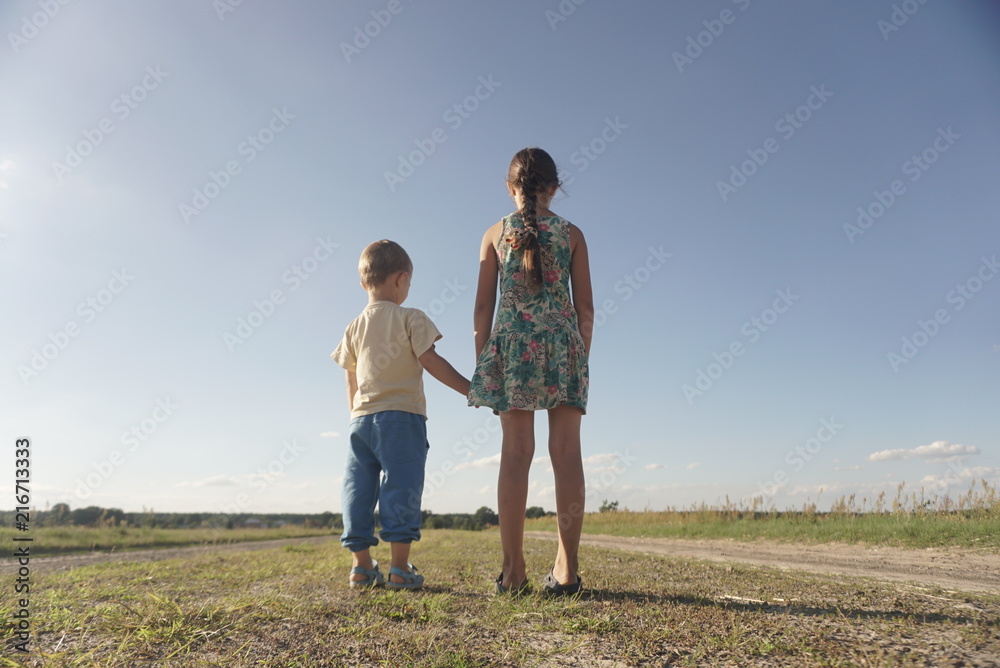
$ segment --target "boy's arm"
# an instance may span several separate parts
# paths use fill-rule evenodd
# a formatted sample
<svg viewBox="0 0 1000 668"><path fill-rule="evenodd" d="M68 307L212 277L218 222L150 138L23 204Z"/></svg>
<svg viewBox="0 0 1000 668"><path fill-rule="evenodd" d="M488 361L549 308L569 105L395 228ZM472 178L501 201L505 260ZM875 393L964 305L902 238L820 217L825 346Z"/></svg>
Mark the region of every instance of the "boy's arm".
<svg viewBox="0 0 1000 668"><path fill-rule="evenodd" d="M437 353L433 345L418 358L421 365L436 379L464 396L468 396L470 388L470 381L463 376L446 360Z"/></svg>
<svg viewBox="0 0 1000 668"><path fill-rule="evenodd" d="M352 371L346 371L347 391L349 407L349 412L353 412L353 400L358 390L358 385L356 373Z"/></svg>

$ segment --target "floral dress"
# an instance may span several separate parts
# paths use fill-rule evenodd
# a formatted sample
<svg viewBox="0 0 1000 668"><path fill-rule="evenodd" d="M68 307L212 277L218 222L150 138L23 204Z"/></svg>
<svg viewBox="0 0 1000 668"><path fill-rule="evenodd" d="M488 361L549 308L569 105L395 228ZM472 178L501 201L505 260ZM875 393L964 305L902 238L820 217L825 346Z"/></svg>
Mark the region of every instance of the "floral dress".
<svg viewBox="0 0 1000 668"><path fill-rule="evenodd" d="M500 297L494 326L489 339L478 360L469 395L469 406L488 406L498 411L550 409L561 405L576 406L586 411L589 382L588 357L579 329L576 312L570 298L570 271L571 255L569 222L556 216L539 217L537 238L541 249L543 285L535 291L524 282L521 269L521 253L514 251L505 239L510 229L524 229L524 223L517 213L503 218L503 229L497 249Z"/></svg>

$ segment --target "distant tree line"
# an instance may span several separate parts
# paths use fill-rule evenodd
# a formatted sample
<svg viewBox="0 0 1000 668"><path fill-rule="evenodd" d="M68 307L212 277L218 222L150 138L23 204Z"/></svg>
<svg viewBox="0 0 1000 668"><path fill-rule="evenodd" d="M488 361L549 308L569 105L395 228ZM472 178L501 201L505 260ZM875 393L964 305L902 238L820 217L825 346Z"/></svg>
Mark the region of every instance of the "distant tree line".
<svg viewBox="0 0 1000 668"><path fill-rule="evenodd" d="M317 514L295 513L251 513L231 514L203 512L199 513L179 513L157 512L152 509L145 509L140 512L126 512L118 508L108 508L93 506L71 509L66 503L59 503L46 510L31 510L31 523L35 526L132 527L167 528L217 528L228 529L250 526L270 527L292 525L313 528L342 528L342 514L327 512ZM0 526L13 526L16 514L12 511L0 511Z"/></svg>
<svg viewBox="0 0 1000 668"><path fill-rule="evenodd" d="M210 513L168 513L145 509L140 512L125 512L120 509L94 506L72 509L66 503L59 503L46 510L32 510L31 515L32 526L126 527L142 527L176 529L199 528L230 529L249 527L264 527L297 526L307 528L343 530L342 513L325 512L317 514L295 513L256 513L234 514ZM422 511L423 529L482 530L499 524L498 514L484 505L472 514L453 513L437 514L429 510ZM537 506L526 509L527 519L555 515ZM14 526L15 511L0 511L0 526Z"/></svg>

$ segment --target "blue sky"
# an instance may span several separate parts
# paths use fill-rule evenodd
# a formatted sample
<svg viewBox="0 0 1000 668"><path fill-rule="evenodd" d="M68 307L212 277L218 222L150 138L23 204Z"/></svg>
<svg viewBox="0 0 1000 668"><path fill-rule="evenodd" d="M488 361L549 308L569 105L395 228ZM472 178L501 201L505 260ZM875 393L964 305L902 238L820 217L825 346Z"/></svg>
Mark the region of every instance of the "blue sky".
<svg viewBox="0 0 1000 668"><path fill-rule="evenodd" d="M473 371L472 310L481 234L512 208L502 181L511 156L523 146L542 146L555 157L566 185L552 208L582 228L589 242L598 319L591 360L591 396L582 434L590 510L607 497L636 510L759 496L780 508L908 488L956 494L978 478L1000 482L1000 433L996 408L1000 362L997 173L1000 166L1000 14L991 2L766 3L752 0L701 2L438 2L274 3L219 0L214 3L6 2L0 11L5 38L0 59L0 264L3 313L0 433L32 439L33 502L171 511L338 511L348 417L342 371L328 356L366 300L355 270L363 246L382 237L400 242L416 263L408 305L426 310L444 334L437 349L467 376ZM500 438L497 420L427 377L430 453L424 506L436 512L470 512L495 503ZM541 415L528 504L555 508Z"/></svg>

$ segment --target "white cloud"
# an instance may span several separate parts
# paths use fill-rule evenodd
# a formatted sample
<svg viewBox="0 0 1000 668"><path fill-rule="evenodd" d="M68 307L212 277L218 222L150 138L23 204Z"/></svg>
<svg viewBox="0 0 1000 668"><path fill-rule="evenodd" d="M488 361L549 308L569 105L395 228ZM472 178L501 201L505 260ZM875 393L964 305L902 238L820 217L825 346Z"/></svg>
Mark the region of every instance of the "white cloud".
<svg viewBox="0 0 1000 668"><path fill-rule="evenodd" d="M14 163L9 159L5 159L2 161L0 161L0 174L6 175L12 173L14 168ZM0 189L6 189L10 186L6 181L0 180Z"/></svg>
<svg viewBox="0 0 1000 668"><path fill-rule="evenodd" d="M685 468L688 470L692 470L700 466L700 462L689 463Z"/></svg>
<svg viewBox="0 0 1000 668"><path fill-rule="evenodd" d="M337 432L333 431L326 431L328 432L324 432L320 433L320 436L326 438L336 438L340 436L341 435Z"/></svg>
<svg viewBox="0 0 1000 668"><path fill-rule="evenodd" d="M668 468L664 465L656 463L648 464L643 468L646 470L656 470L664 469Z"/></svg>
<svg viewBox="0 0 1000 668"><path fill-rule="evenodd" d="M856 471L863 470L864 467L860 465L854 465L852 466L836 466L833 470L838 472L841 471Z"/></svg>
<svg viewBox="0 0 1000 668"><path fill-rule="evenodd" d="M487 494L493 491L494 487L491 485L486 485L478 490L478 494L482 495Z"/></svg>
<svg viewBox="0 0 1000 668"><path fill-rule="evenodd" d="M535 498L554 498L555 494L555 486L549 486L543 487L539 484L537 485L532 484L532 491L534 492Z"/></svg>
<svg viewBox="0 0 1000 668"><path fill-rule="evenodd" d="M617 453L602 453L583 458L583 463L585 466L589 465L612 464L620 458Z"/></svg>
<svg viewBox="0 0 1000 668"><path fill-rule="evenodd" d="M197 481L191 482L181 482L176 485L179 487L194 487L217 486L236 486L240 484L239 478L224 474L220 474L215 476Z"/></svg>
<svg viewBox="0 0 1000 668"><path fill-rule="evenodd" d="M499 467L500 463L501 453L496 453L498 454L488 457L479 459L469 462L462 462L457 465L454 470L458 471L462 470L477 469L484 469L488 468Z"/></svg>
<svg viewBox="0 0 1000 668"><path fill-rule="evenodd" d="M984 479L988 482L1000 479L1000 468L994 467L980 466L976 467L968 467L959 471L954 471L943 474L931 474L924 477L921 481L922 485L942 490L951 485L958 484L962 486L968 486L969 482Z"/></svg>
<svg viewBox="0 0 1000 668"><path fill-rule="evenodd" d="M937 441L927 445L921 446L911 449L895 449L878 451L867 456L867 461L901 461L915 458L929 460L956 459L967 455L980 454L979 448L975 446L968 446L961 444L955 444L944 441Z"/></svg>
<svg viewBox="0 0 1000 668"><path fill-rule="evenodd" d="M266 484L270 484L279 479L288 477L287 473L283 471L272 473L268 471L264 473L255 473L246 475L248 482L252 482L257 480L261 480Z"/></svg>

